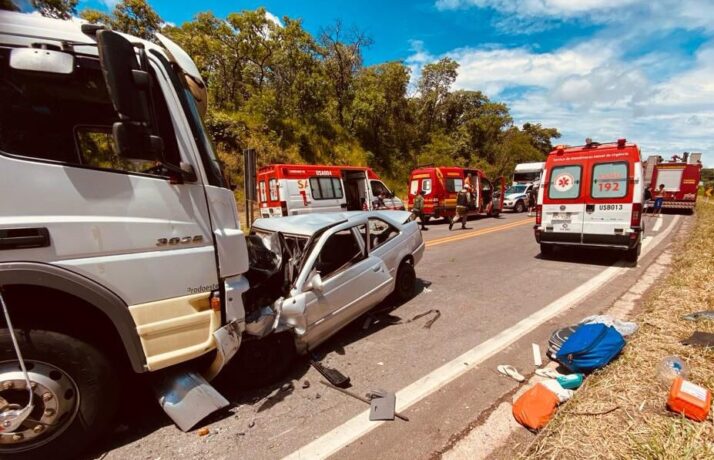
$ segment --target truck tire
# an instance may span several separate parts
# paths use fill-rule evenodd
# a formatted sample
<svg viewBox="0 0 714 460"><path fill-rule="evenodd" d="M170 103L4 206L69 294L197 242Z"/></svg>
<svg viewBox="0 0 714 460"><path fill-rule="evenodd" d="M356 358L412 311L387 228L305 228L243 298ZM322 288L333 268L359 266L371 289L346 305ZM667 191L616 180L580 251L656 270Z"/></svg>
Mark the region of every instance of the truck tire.
<svg viewBox="0 0 714 460"><path fill-rule="evenodd" d="M404 259L401 263L398 269L395 283L394 296L395 299L400 302L405 302L414 297L416 289L416 274L413 265Z"/></svg>
<svg viewBox="0 0 714 460"><path fill-rule="evenodd" d="M31 381L36 385L34 389L34 408L29 417L14 434L4 433L0 436L5 437L0 444L0 457L15 460L46 458L60 459L74 458L109 428L117 409L119 392L117 374L104 354L92 345L62 333L40 330L14 330ZM9 330L5 328L0 331L0 404L18 408L23 407L28 400L25 380L16 357ZM32 423L29 419L44 423Z"/></svg>
<svg viewBox="0 0 714 460"><path fill-rule="evenodd" d="M641 243L638 242L637 245L627 250L626 253L625 258L627 262L634 264L636 264L638 260L639 256L641 252Z"/></svg>
<svg viewBox="0 0 714 460"><path fill-rule="evenodd" d="M517 213L522 213L526 211L526 207L524 202L522 200L518 200L514 207L514 212Z"/></svg>
<svg viewBox="0 0 714 460"><path fill-rule="evenodd" d="M243 343L236 356L228 365L227 369L218 376L225 376L231 378L231 384L241 389L254 389L264 387L279 381L292 369L296 356L295 341L293 335L289 332L271 334L261 339L248 341Z"/></svg>
<svg viewBox="0 0 714 460"><path fill-rule="evenodd" d="M554 250L554 246L550 244L545 244L541 243L540 246L540 251L541 255L543 258L547 258L552 256Z"/></svg>

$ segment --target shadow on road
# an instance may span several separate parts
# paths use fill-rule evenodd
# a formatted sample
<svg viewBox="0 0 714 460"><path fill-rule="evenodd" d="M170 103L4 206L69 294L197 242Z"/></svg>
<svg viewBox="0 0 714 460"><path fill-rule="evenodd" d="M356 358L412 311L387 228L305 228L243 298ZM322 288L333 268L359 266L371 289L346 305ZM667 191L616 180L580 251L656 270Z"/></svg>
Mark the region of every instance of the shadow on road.
<svg viewBox="0 0 714 460"><path fill-rule="evenodd" d="M107 452L143 438L173 423L160 407L151 389L146 375L131 376L131 383L127 389L122 406L122 410L112 432L102 441L98 442L95 449L89 451L84 458L89 459L103 458ZM211 415L198 424L192 431L233 416L233 409L239 406L254 406L256 413L267 411L278 405L295 391L295 385L299 385L310 368L309 360L301 355L295 359L287 375L270 384L259 388L247 390L240 388L234 383L235 373L241 371L228 366L212 383L215 387L230 403L228 407ZM410 318L401 318L394 313L405 302L396 302L390 297L365 314L359 317L314 351L315 356L321 359L333 352L345 356L345 346L369 336L385 328L406 322ZM431 285L430 281L417 278L416 297ZM371 317L369 328L363 328L367 317ZM425 323L430 318L424 318Z"/></svg>
<svg viewBox="0 0 714 460"><path fill-rule="evenodd" d="M593 265L606 267L615 265L618 261L623 260L625 253L624 251L604 249L579 247L555 247L553 252L549 255L545 256L540 252L535 258L544 260L566 262L581 264Z"/></svg>

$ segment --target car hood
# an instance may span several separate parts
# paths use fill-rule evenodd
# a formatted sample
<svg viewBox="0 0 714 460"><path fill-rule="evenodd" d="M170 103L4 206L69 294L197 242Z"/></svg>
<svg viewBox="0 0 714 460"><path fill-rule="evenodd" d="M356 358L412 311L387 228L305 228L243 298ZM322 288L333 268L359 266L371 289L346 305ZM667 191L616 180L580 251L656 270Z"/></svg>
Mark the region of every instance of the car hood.
<svg viewBox="0 0 714 460"><path fill-rule="evenodd" d="M505 199L509 201L510 201L527 197L526 196L526 195L522 193L511 193L513 194L509 194L505 195Z"/></svg>

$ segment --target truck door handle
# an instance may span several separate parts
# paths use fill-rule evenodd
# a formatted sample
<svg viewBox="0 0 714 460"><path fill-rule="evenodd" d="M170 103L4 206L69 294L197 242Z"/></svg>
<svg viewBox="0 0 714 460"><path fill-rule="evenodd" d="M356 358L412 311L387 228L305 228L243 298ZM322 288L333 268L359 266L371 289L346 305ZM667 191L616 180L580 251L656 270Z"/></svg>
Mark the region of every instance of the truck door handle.
<svg viewBox="0 0 714 460"><path fill-rule="evenodd" d="M50 240L48 228L10 228L0 229L0 250L20 249L44 247L50 246Z"/></svg>
<svg viewBox="0 0 714 460"><path fill-rule="evenodd" d="M586 207L586 212L591 213L593 213L595 209L595 205L593 204L587 204Z"/></svg>

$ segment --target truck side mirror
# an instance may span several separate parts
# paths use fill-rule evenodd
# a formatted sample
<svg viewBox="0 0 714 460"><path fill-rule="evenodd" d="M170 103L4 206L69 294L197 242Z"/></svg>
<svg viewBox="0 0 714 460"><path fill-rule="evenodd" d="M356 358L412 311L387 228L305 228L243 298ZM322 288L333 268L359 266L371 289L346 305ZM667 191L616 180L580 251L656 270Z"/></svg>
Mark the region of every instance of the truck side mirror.
<svg viewBox="0 0 714 460"><path fill-rule="evenodd" d="M115 146L117 154L126 158L153 161L160 160L163 152L163 143L160 137L153 134L151 128L152 124L150 92L151 78L149 72L140 66L134 46L124 37L109 30L101 30L96 33L100 62L110 98L115 109L119 113L121 121L114 123L113 130Z"/></svg>

